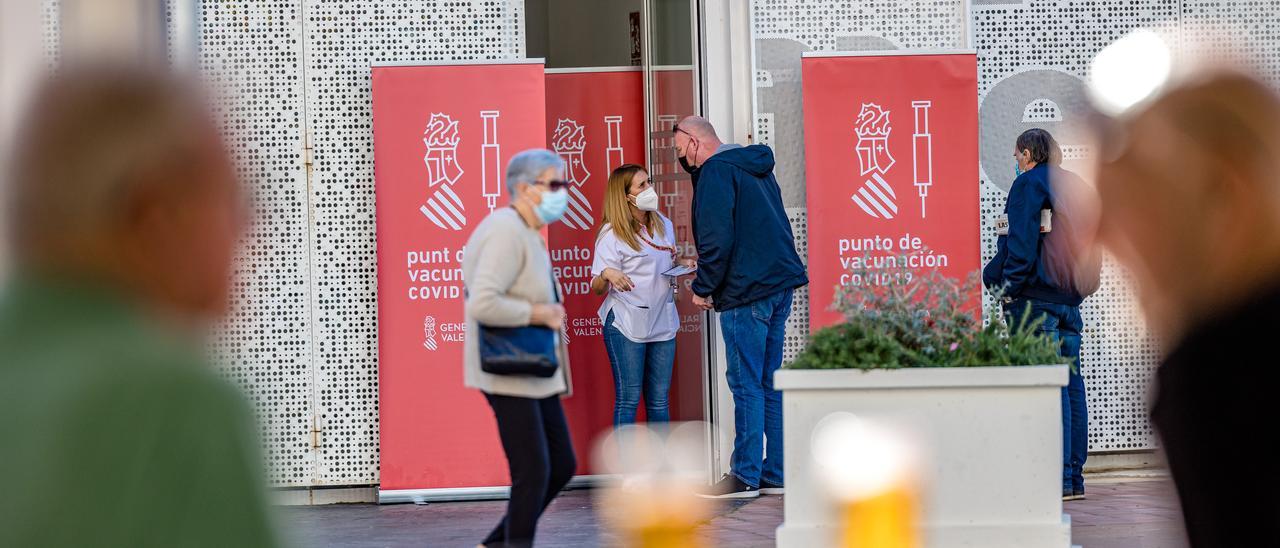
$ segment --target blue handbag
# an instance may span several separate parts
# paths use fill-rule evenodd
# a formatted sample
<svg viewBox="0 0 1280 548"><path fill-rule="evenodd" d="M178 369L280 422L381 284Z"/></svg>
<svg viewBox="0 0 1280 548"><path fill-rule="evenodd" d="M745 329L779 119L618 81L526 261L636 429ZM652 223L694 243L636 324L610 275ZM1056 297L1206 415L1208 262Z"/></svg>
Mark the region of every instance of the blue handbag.
<svg viewBox="0 0 1280 548"><path fill-rule="evenodd" d="M479 352L482 372L498 375L525 375L544 378L552 377L558 368L557 348L558 344L558 333L549 328L540 326L508 327L492 327L481 324L479 328ZM560 303L559 295L553 276L552 285L556 303Z"/></svg>
<svg viewBox="0 0 1280 548"><path fill-rule="evenodd" d="M482 372L499 375L527 375L544 378L553 376L558 368L558 362L556 354L557 344L557 333L547 327L533 326L506 328L481 326L479 330L480 336L479 346Z"/></svg>

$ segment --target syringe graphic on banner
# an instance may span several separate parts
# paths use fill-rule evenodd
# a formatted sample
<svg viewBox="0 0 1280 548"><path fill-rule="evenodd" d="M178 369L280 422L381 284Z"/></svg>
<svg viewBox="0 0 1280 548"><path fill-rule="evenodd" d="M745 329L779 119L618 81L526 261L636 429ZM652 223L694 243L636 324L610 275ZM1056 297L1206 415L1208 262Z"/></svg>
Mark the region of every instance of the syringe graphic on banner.
<svg viewBox="0 0 1280 548"><path fill-rule="evenodd" d="M607 131L608 147L606 150L606 172L611 174L614 169L625 163L623 153L623 149L621 139L623 116L606 116L604 119Z"/></svg>
<svg viewBox="0 0 1280 548"><path fill-rule="evenodd" d="M930 187L933 183L932 164L932 136L930 132L928 118L931 101L913 101L912 106L914 110L915 130L913 137L914 176L913 181L917 189L921 202L921 217L926 219L926 200Z"/></svg>
<svg viewBox="0 0 1280 548"><path fill-rule="evenodd" d="M896 162L890 153L888 139L892 129L889 122L889 111L874 103L863 103L854 128L858 139L855 149L861 166L860 176L870 176L851 198L860 209L873 218L893 219L898 212L896 193L883 177Z"/></svg>
<svg viewBox="0 0 1280 548"><path fill-rule="evenodd" d="M423 346L428 349L434 351L439 348L435 339L436 335L436 319L432 316L426 316L424 319L424 341Z"/></svg>
<svg viewBox="0 0 1280 548"><path fill-rule="evenodd" d="M585 128L573 119L558 119L552 140L552 148L559 154L566 164L566 177L571 184L568 188L569 196L568 208L562 221L567 226L580 230L589 230L594 224L591 204L580 188L591 175L586 166L584 155L586 145L585 136Z"/></svg>
<svg viewBox="0 0 1280 548"><path fill-rule="evenodd" d="M655 163L655 167L659 172L652 178L658 182L657 192L663 199L667 217L672 217L676 206L676 200L679 194L677 185L681 174L678 159L679 152L676 146L673 131L679 120L677 115L659 115L657 119L658 123L658 132L667 133L673 133L670 137L661 141L659 158L663 161Z"/></svg>
<svg viewBox="0 0 1280 548"><path fill-rule="evenodd" d="M457 147L459 142L458 123L447 114L433 113L424 132L423 140L427 150L423 159L428 171L428 188L435 189L426 202L419 207L420 212L439 228L457 231L466 225L463 202L451 187L462 177L463 171L457 160Z"/></svg>
<svg viewBox="0 0 1280 548"><path fill-rule="evenodd" d="M498 119L501 111L481 111L480 115L483 121L484 133L484 139L482 147L482 193L491 212L496 208L497 202L502 193L500 146L498 140Z"/></svg>

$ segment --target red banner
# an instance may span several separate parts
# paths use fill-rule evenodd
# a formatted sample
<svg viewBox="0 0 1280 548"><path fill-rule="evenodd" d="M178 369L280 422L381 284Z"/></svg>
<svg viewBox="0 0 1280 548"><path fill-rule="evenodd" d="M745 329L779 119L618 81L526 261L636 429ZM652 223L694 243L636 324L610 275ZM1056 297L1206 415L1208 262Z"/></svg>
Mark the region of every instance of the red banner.
<svg viewBox="0 0 1280 548"><path fill-rule="evenodd" d="M921 273L936 269L949 277L963 279L979 268L978 117L976 54L812 56L802 60L810 294L810 326L813 331L842 319L830 310L836 285L884 284L890 269L915 268ZM902 256L911 256L907 265L898 264Z"/></svg>
<svg viewBox="0 0 1280 548"><path fill-rule="evenodd" d="M612 369L603 343L602 322L596 313L604 298L590 293L591 270L596 239L603 216L603 201L609 175L614 168L626 163L645 165L643 74L638 70L615 70L550 72L546 76L547 143L566 161L566 179L571 182L569 209L562 221L551 225L549 231L552 261L565 293L564 302L569 319L569 351L573 370L574 396L563 401L579 459L579 474L589 473L589 452L596 436L612 427L614 396Z"/></svg>
<svg viewBox="0 0 1280 548"><path fill-rule="evenodd" d="M447 66L373 67L372 79L378 271L379 401L382 490L508 485L506 465L491 411L478 391L463 387L464 300L461 261L464 245L472 229L495 208L507 203L503 170L510 157L521 150L545 146L546 129L543 64L497 63Z"/></svg>

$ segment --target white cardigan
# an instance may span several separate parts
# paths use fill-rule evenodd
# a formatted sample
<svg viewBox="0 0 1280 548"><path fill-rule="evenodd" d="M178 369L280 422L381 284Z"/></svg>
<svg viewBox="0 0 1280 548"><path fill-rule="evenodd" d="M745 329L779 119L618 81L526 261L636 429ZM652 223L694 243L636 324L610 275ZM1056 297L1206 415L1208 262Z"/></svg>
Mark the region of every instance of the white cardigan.
<svg viewBox="0 0 1280 548"><path fill-rule="evenodd" d="M464 280L468 293L465 306L466 336L464 359L464 385L490 394L540 399L570 392L571 380L567 347L562 336L558 356L560 366L552 377L493 375L482 371L479 356L479 324L498 327L517 327L529 325L533 304L551 303L555 301L551 260L541 235L526 224L516 211L510 208L502 208L491 213L475 228L467 242L462 265Z"/></svg>

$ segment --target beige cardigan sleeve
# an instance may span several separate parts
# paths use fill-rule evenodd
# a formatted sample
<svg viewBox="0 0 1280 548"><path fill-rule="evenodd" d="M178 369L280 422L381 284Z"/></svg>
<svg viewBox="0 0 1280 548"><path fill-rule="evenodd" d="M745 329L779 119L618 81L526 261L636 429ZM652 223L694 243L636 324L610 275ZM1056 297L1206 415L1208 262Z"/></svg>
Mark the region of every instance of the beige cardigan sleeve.
<svg viewBox="0 0 1280 548"><path fill-rule="evenodd" d="M524 256L523 241L519 234L505 234L503 230L490 230L467 254L475 253L474 274L470 283L468 305L471 318L482 324L497 327L519 327L529 325L533 306L527 301L509 296L509 292L524 267Z"/></svg>

